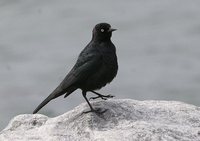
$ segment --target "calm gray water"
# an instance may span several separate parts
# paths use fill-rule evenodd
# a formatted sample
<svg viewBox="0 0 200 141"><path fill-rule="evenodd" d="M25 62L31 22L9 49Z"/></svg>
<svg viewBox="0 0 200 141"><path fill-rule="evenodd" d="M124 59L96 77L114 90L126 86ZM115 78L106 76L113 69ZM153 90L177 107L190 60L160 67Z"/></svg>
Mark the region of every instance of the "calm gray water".
<svg viewBox="0 0 200 141"><path fill-rule="evenodd" d="M200 1L195 0L191 1L185 0L169 0L165 1L157 0L126 0L128 1L104 0L99 1L79 0L75 1L65 0L0 0L0 97L0 129L3 129L11 118L16 115L26 113L31 113L36 107L62 80L74 64L79 53L91 39L91 31L94 25L100 22L109 22L113 27L119 29L113 35L112 39L117 48L119 63L119 73L115 80L109 85L98 92L106 94L113 94L118 98L130 98L140 100L176 100L185 102L200 106L200 11ZM79 90L65 99L62 97L52 101L44 108L39 112L51 116L55 116L66 112L84 101Z"/></svg>

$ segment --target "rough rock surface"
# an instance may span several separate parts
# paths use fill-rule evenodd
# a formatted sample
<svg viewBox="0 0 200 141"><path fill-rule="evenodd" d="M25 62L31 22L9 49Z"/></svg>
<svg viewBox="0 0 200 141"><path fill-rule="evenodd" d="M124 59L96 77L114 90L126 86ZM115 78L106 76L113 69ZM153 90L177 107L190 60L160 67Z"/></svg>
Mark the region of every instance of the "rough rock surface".
<svg viewBox="0 0 200 141"><path fill-rule="evenodd" d="M82 113L85 111L89 110L88 104L84 103L64 114L54 118L50 118L40 114L31 115L33 114L20 115L13 118L5 129L0 132L0 141L80 141L150 141L200 141L200 108L198 107L180 102L170 101L139 101L127 99L122 100L93 101L92 105L96 108L101 108L101 110L109 109L102 114L88 113Z"/></svg>

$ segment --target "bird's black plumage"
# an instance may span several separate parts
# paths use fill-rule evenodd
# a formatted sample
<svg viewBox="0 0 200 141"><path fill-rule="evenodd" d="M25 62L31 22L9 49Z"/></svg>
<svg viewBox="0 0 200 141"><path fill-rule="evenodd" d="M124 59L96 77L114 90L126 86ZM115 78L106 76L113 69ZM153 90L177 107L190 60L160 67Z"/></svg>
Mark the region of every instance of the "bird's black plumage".
<svg viewBox="0 0 200 141"><path fill-rule="evenodd" d="M112 29L110 25L106 23L99 23L93 28L92 39L90 42L83 50L80 54L76 63L74 66L64 79L54 91L35 109L33 113L36 113L51 100L65 94L64 98L65 97L66 97L78 88L82 90L82 92L83 96L89 105L91 109L91 111L95 111L91 105L86 97L86 93L89 91L93 92L93 93L98 95L99 96L92 99L99 98L105 99L113 96L107 95L102 95L94 91L101 88L112 81L116 75L117 74L118 66L115 46L114 45L111 41L112 32L116 29Z"/></svg>

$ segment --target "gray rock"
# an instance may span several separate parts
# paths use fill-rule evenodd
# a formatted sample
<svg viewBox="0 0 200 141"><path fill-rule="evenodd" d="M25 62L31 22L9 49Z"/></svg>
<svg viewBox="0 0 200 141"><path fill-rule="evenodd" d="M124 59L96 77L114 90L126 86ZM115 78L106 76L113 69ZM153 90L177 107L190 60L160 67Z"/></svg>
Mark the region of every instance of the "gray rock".
<svg viewBox="0 0 200 141"><path fill-rule="evenodd" d="M106 109L108 110L102 114L98 115L94 113L82 113L85 111L89 110L88 104L84 103L64 114L54 118L50 118L46 116L39 114L34 115L30 114L20 115L13 118L5 129L0 132L0 141L200 141L200 108L198 107L180 102L170 101L139 101L127 99L122 100L95 101L92 103L94 107L101 108L102 111Z"/></svg>

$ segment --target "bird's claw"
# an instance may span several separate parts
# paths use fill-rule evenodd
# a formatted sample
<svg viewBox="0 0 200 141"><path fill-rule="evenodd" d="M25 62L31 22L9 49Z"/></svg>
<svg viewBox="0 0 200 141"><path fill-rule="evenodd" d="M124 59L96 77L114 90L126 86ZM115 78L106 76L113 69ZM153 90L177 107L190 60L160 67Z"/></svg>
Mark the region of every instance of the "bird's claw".
<svg viewBox="0 0 200 141"><path fill-rule="evenodd" d="M113 98L115 96L111 95L99 95L95 97L92 97L88 100L91 100L92 98L92 100L100 98L104 100L107 100L109 98Z"/></svg>
<svg viewBox="0 0 200 141"><path fill-rule="evenodd" d="M87 111L83 112L83 114L92 113L101 114L105 113L108 109L103 110L99 108L98 109L94 109Z"/></svg>

